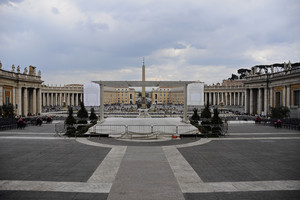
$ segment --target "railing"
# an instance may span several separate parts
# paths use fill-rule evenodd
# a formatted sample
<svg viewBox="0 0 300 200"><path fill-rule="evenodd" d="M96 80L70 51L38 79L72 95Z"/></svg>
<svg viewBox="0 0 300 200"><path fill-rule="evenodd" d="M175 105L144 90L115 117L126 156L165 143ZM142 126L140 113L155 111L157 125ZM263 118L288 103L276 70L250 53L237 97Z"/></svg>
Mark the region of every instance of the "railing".
<svg viewBox="0 0 300 200"><path fill-rule="evenodd" d="M126 126L124 125L96 125L90 128L90 130L91 133L105 134L109 134L118 135L123 134L127 132Z"/></svg>
<svg viewBox="0 0 300 200"><path fill-rule="evenodd" d="M67 126L63 123L56 123L55 126L55 134L56 132L55 136L61 136L66 133L66 130Z"/></svg>
<svg viewBox="0 0 300 200"><path fill-rule="evenodd" d="M151 135L149 134L170 135L191 134L195 134L199 132L198 129L193 126L189 125L96 125L92 127L91 127L89 133L101 134L118 135L128 134Z"/></svg>
<svg viewBox="0 0 300 200"><path fill-rule="evenodd" d="M17 128L17 124L16 123L14 124L0 125L0 131L6 130L15 129Z"/></svg>

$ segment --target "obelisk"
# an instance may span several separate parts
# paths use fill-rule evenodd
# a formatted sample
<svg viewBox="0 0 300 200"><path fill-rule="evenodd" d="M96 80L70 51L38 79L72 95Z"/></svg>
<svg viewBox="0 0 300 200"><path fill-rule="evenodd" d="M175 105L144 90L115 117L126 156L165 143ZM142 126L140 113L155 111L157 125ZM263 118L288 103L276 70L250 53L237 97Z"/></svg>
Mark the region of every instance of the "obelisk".
<svg viewBox="0 0 300 200"><path fill-rule="evenodd" d="M142 90L142 109L146 109L146 99L145 88L143 85ZM143 59L142 74L142 82L145 82L145 70L144 57Z"/></svg>

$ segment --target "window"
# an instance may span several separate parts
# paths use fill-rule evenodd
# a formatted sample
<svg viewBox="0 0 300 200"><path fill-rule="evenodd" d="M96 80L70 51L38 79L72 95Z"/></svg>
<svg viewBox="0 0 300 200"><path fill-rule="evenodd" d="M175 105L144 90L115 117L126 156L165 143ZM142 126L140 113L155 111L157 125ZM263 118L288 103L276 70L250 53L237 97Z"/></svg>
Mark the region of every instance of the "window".
<svg viewBox="0 0 300 200"><path fill-rule="evenodd" d="M275 107L280 107L281 105L281 93L280 92L276 92L275 95Z"/></svg>
<svg viewBox="0 0 300 200"><path fill-rule="evenodd" d="M294 106L298 106L299 108L300 104L300 90L295 90L293 93L293 98Z"/></svg>

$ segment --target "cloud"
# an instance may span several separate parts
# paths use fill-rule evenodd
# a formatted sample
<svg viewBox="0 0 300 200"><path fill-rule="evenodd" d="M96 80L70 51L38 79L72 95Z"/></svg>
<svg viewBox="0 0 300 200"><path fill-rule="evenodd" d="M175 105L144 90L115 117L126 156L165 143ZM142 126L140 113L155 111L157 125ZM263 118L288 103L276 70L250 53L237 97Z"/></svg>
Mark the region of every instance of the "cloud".
<svg viewBox="0 0 300 200"><path fill-rule="evenodd" d="M294 45L300 45L298 44L294 44L290 45L285 44L281 45L276 45L265 46L262 48L249 49L249 50L245 52L245 56L251 58L258 63L263 64L282 63L283 61L287 62L287 61L291 60L291 62L297 62L299 61L300 49L299 50L297 46Z"/></svg>
<svg viewBox="0 0 300 200"><path fill-rule="evenodd" d="M250 0L207 1L203 0L168 0L164 1L150 0L141 1L135 0L124 1L120 0L111 1L57 0L46 1L30 0L0 1L0 59L4 65L10 66L14 64L24 66L35 65L41 70L46 82L56 81L58 84L67 81L74 83L82 81L98 79L124 80L139 79L142 62L142 57L146 57L146 64L150 79L173 80L199 80L207 82L215 81L219 82L227 78L239 68L251 67L256 64L293 61L299 63L300 40L299 36L300 25L298 21L300 5L297 0ZM213 75L208 74L213 71Z"/></svg>

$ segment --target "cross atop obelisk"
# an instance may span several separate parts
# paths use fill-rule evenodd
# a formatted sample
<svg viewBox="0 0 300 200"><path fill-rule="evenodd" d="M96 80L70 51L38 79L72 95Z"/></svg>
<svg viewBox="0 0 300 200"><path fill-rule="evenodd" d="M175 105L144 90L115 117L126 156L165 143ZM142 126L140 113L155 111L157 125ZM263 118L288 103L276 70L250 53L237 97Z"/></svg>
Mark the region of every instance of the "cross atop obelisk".
<svg viewBox="0 0 300 200"><path fill-rule="evenodd" d="M142 90L142 109L146 109L146 99L145 88L143 85ZM145 82L145 61L143 56L143 60L142 73L142 82Z"/></svg>

